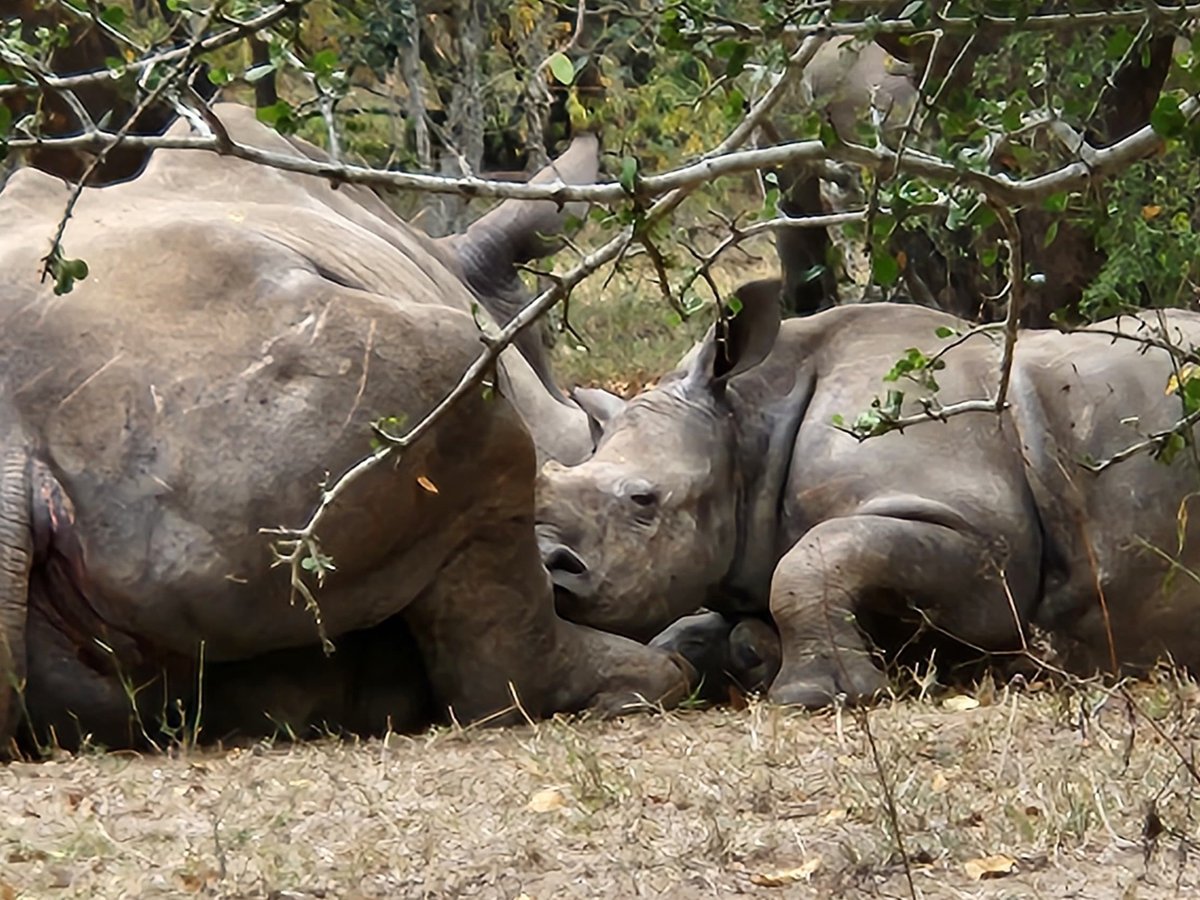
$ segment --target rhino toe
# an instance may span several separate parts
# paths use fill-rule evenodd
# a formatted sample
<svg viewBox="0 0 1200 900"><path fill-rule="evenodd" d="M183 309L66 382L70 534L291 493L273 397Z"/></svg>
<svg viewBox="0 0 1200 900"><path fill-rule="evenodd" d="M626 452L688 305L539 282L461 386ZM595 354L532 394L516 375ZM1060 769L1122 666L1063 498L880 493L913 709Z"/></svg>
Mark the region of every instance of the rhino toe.
<svg viewBox="0 0 1200 900"><path fill-rule="evenodd" d="M808 709L818 709L831 705L840 697L848 704L858 704L870 701L886 688L887 683L883 674L865 659L856 664L850 664L828 673L809 673L796 676L780 675L770 689L768 699L776 705L802 707Z"/></svg>

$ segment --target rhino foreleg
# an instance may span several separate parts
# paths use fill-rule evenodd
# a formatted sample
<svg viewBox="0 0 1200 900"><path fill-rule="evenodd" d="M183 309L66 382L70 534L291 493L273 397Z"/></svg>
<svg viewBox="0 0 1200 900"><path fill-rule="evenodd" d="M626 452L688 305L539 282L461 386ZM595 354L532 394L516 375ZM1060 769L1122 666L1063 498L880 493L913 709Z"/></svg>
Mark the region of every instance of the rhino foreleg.
<svg viewBox="0 0 1200 900"><path fill-rule="evenodd" d="M517 518L485 528L456 555L452 564L440 572L433 586L403 612L420 649L437 707L449 711L461 723L484 720L496 724L519 722L524 715L536 717L591 707L606 712L617 711L641 697L651 702L673 703L684 697L689 683L683 667L671 655L630 640L566 622L556 615L550 579L542 564L531 522Z"/></svg>
<svg viewBox="0 0 1200 900"><path fill-rule="evenodd" d="M993 652L1019 648L1027 614L1036 595L1036 566L1023 567L1009 578L1004 553L981 538L940 524L867 515L833 519L810 530L779 562L771 585L771 611L780 633L783 661L769 695L777 703L813 707L825 706L841 693L852 702L869 698L886 686L878 651L870 645L862 623L869 618L878 629L900 628L902 619L916 616L957 642Z"/></svg>

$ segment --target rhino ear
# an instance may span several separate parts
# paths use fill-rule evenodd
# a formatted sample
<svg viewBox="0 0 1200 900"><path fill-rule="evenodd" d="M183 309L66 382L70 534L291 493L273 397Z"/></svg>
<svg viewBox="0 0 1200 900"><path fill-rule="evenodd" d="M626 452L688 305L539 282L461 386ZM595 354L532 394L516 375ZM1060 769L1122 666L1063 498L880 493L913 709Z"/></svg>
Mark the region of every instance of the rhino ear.
<svg viewBox="0 0 1200 900"><path fill-rule="evenodd" d="M627 401L615 394L603 389L595 388L574 388L569 395L588 416L594 444L598 442L609 422L625 408Z"/></svg>
<svg viewBox="0 0 1200 900"><path fill-rule="evenodd" d="M514 265L549 255L561 246L560 236L570 218L582 219L587 214L587 203L569 202L561 205L551 200L526 200L510 199L504 201L473 223L465 233L441 239L459 259L469 280L474 284L486 284L493 279L510 277ZM560 180L565 184L592 184L597 181L599 170L599 141L595 134L583 133L576 136L564 153L532 178L529 183L546 183Z"/></svg>
<svg viewBox="0 0 1200 900"><path fill-rule="evenodd" d="M710 330L690 363L686 376L689 382L720 392L729 379L760 364L770 352L778 335L781 322L781 279L775 278L755 281L742 285L733 293L741 307L727 306L724 315Z"/></svg>

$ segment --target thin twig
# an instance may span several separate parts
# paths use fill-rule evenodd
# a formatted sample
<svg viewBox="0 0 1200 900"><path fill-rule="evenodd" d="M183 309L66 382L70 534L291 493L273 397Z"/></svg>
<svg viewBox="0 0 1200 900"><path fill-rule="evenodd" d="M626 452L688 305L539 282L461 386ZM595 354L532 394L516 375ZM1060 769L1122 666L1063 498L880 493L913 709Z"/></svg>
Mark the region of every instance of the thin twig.
<svg viewBox="0 0 1200 900"><path fill-rule="evenodd" d="M92 175L105 161L112 150L119 146L144 112L156 103L176 79L182 75L196 54L204 33L221 6L218 0L207 13L195 37L178 59L175 65L141 101L125 123L116 133L113 141L102 148L86 167L73 187L57 227L49 252L43 259L42 281L53 274L56 260L61 258L63 236L85 186Z"/></svg>

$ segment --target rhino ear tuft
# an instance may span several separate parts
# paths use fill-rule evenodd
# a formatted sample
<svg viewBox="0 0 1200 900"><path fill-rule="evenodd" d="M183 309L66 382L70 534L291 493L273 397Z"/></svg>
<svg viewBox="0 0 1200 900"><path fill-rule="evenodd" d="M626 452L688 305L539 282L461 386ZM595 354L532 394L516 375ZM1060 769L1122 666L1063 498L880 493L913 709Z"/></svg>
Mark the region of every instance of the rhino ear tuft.
<svg viewBox="0 0 1200 900"><path fill-rule="evenodd" d="M742 285L733 293L738 303L727 305L720 320L709 331L695 356L691 360L686 377L692 384L701 385L717 393L721 392L729 379L758 365L767 357L775 343L781 323L781 279L775 278L755 281Z"/></svg>

